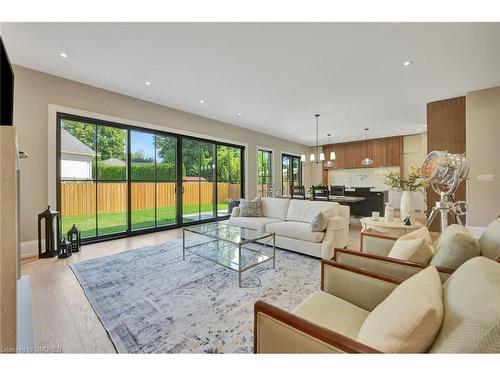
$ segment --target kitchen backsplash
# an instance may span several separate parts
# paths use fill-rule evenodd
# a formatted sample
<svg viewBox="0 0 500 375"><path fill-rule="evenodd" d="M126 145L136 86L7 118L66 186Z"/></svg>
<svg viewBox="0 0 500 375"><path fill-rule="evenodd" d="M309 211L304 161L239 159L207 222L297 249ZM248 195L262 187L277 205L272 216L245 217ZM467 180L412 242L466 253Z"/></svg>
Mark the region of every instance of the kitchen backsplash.
<svg viewBox="0 0 500 375"><path fill-rule="evenodd" d="M328 171L328 177L329 185L344 185L347 187L373 187L377 190L384 190L388 189L384 182L385 175L392 171L400 171L399 167L383 167L379 168L367 168L353 169L331 170Z"/></svg>

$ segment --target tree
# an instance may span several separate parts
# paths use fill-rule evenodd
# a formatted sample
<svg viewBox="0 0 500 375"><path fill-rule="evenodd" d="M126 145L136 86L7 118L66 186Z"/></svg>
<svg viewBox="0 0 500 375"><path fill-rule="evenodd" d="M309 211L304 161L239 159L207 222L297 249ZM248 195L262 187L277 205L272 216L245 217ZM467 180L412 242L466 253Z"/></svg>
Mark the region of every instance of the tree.
<svg viewBox="0 0 500 375"><path fill-rule="evenodd" d="M110 158L115 158L123 160L126 160L126 138L127 134L125 130L113 127L90 124L77 121L67 120L63 120L63 129L74 136L93 150L96 151L100 160L106 160ZM96 145L96 134L97 136L97 148Z"/></svg>

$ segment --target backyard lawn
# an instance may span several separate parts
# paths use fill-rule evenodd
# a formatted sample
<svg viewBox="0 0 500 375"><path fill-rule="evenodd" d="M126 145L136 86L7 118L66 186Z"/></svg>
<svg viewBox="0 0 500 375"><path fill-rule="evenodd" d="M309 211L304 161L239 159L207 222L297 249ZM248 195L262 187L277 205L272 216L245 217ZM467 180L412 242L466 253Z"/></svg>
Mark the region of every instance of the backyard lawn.
<svg viewBox="0 0 500 375"><path fill-rule="evenodd" d="M124 232L127 228L127 216L126 212L115 212L113 213L106 213L98 214L99 235L103 235ZM62 215L62 236L65 237L67 232L74 223L81 230L82 238L92 237L96 236L96 227L95 229L96 220L95 215L78 215L68 216ZM151 228L155 227L155 213L153 208L134 211L132 213L132 230ZM157 214L158 226L161 226L175 223L175 207L157 208ZM184 222L198 220L198 212L199 208L197 204L184 206ZM212 204L201 204L201 216L212 216ZM227 212L227 203L218 203L218 212ZM192 214L192 217L185 217Z"/></svg>

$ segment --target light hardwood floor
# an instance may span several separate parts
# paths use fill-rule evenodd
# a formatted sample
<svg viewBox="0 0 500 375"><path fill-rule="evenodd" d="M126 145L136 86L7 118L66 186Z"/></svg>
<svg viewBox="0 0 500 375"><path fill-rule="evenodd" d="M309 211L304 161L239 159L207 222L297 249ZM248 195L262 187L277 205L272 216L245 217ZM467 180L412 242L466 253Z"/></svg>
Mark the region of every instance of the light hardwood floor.
<svg viewBox="0 0 500 375"><path fill-rule="evenodd" d="M158 244L182 238L182 229L175 229L155 233L83 246L82 251L66 259L35 259L22 262L22 274L31 276L34 337L35 346L51 351L58 351L74 353L115 353L115 349L105 330L84 294L82 289L68 265L81 261L114 254L125 251ZM359 249L360 239L359 235L360 229L359 221L351 219L348 248Z"/></svg>

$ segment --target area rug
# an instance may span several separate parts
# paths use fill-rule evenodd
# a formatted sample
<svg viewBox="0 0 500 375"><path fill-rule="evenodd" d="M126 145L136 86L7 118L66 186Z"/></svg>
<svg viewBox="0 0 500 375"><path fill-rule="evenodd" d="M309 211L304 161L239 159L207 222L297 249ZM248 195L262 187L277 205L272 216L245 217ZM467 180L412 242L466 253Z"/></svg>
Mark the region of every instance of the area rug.
<svg viewBox="0 0 500 375"><path fill-rule="evenodd" d="M182 245L180 241L173 241L161 245L130 251L77 263L71 266L87 297L118 351L122 353L247 353L253 352L253 304L260 299L288 310L292 309L311 293L320 288L320 260L284 250L276 249L276 270L272 269L271 261L243 273L243 284L258 285L255 281L260 280L261 286L238 288L238 274L197 256L188 254L185 261L182 260Z"/></svg>

